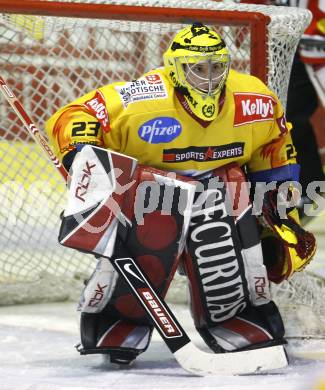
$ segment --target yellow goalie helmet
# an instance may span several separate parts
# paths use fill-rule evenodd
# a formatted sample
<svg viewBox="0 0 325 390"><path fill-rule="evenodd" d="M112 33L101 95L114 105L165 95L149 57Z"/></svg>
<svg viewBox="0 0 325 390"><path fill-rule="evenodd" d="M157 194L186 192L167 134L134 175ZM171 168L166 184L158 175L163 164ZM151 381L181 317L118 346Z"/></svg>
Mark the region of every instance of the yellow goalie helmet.
<svg viewBox="0 0 325 390"><path fill-rule="evenodd" d="M199 22L183 29L177 33L164 55L164 64L167 76L177 91L183 94L187 101L193 113L198 117L204 120L212 120L216 118L218 114L218 100L227 78L230 64L230 56L224 41L213 29L203 25Z"/></svg>

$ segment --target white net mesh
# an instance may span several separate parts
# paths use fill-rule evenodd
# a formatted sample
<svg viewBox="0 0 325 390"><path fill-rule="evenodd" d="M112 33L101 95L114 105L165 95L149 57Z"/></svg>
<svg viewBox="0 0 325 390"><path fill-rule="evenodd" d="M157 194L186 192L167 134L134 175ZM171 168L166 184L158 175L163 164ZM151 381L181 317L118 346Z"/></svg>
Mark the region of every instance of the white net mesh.
<svg viewBox="0 0 325 390"><path fill-rule="evenodd" d="M224 11L259 12L272 18L268 27L267 47L268 69L268 84L277 94L285 106L290 69L293 57L299 38L310 21L311 17L309 11L296 8L243 4L236 4L231 1L218 2L211 0L113 0L108 1L94 0L83 1L75 0L69 3L105 4L118 5L133 5L145 7L162 7ZM23 31L26 36L33 40L48 40L48 46L60 41L59 38L64 30L66 39L70 36L74 45L72 36L76 37L78 49L83 44L79 40L80 34L71 34L71 31L88 31L91 35L96 29L98 38L106 48L111 47L101 33L106 29L122 33L135 32L151 33L160 35L164 33L175 32L184 25L176 24L145 22L133 22L125 20L115 21L92 19L90 24L89 19L61 18L19 15L2 15L3 21L9 23L12 29L19 31ZM245 60L249 62L250 46L250 39L247 27L222 29L222 34L227 42L233 55L234 62ZM151 60L146 64L149 68L160 63L160 56L156 49L157 40L150 40L154 46L147 51L159 55ZM249 64L238 66L243 71L250 71ZM128 74L132 73L132 70L124 69ZM114 41L119 41L119 36Z"/></svg>
<svg viewBox="0 0 325 390"><path fill-rule="evenodd" d="M296 273L290 280L278 285L272 284L271 289L272 297L279 307L285 323L287 337L302 337L325 338L325 304L324 299L325 283L325 279L310 272Z"/></svg>
<svg viewBox="0 0 325 390"><path fill-rule="evenodd" d="M90 90L116 80L130 80L138 77L145 71L161 65L162 54L174 33L185 25L180 23L151 22L149 15L147 22L130 21L125 12L125 20L102 20L98 19L6 14L0 12L0 60L1 74L18 97L26 110L41 130L47 118L61 106ZM74 296L94 266L93 257L60 247L57 243L60 213L64 205L65 185L59 175L46 159L39 147L32 142L19 120L1 96L0 105L0 150L1 164L0 215L1 243L0 266L0 304L66 299ZM268 84L285 104L291 64L298 40L310 19L308 11L291 8L237 4L228 1L221 3L210 0L150 0L106 1L86 0L73 3L88 3L160 7L260 12L271 17L264 51L267 61ZM222 12L216 12L215 27L225 39L231 53L233 67L249 74L252 68L258 66L260 58L251 58L251 29L234 18L233 23L221 24Z"/></svg>

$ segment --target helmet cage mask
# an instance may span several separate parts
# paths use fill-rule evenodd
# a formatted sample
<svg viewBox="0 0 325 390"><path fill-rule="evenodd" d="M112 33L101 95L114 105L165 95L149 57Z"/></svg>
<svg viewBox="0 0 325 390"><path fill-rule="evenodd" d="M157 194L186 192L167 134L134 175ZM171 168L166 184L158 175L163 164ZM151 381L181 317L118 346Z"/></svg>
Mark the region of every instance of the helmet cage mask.
<svg viewBox="0 0 325 390"><path fill-rule="evenodd" d="M178 80L184 86L195 91L201 95L203 99L207 98L208 96L215 97L219 95L226 81L228 75L230 64L230 59L228 54L215 54L213 55L199 55L195 56L191 55L185 56L175 57L175 67Z"/></svg>
<svg viewBox="0 0 325 390"><path fill-rule="evenodd" d="M213 121L217 116L220 108L219 102L219 98L225 86L230 67L230 57L228 49L225 43L219 34L211 28L199 23L195 23L192 25L184 28L177 33L164 55L164 66L167 77L178 93L182 95L186 101L189 108L195 116L203 120Z"/></svg>

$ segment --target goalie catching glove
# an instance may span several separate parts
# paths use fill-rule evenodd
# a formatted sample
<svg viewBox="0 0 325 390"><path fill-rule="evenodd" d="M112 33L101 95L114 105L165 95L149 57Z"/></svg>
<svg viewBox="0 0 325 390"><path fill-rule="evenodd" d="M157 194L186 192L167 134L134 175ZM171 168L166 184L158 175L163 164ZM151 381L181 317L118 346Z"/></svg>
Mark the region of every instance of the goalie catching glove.
<svg viewBox="0 0 325 390"><path fill-rule="evenodd" d="M260 221L263 227L262 239L263 257L268 270L268 276L271 281L278 283L292 276L294 272L302 271L309 263L312 259L316 250L316 243L314 235L301 227L299 220L298 212L295 207L288 209L287 218L281 218L277 207L280 194L278 190L273 190L266 193L263 204Z"/></svg>

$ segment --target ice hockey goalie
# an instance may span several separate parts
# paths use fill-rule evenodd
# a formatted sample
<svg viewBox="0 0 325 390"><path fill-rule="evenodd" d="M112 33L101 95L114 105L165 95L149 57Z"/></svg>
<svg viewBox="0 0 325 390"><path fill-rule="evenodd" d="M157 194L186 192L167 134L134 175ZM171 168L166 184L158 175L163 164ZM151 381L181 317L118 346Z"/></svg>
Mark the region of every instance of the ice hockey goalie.
<svg viewBox="0 0 325 390"><path fill-rule="evenodd" d="M96 269L86 285L79 304L81 341L79 352L108 354L112 362L129 364L148 347L152 332L152 325L124 282L118 276L108 260L113 257L131 257L137 262L161 295L165 296L176 270L180 269L188 280L190 288L191 308L196 329L213 352L220 353L283 344L285 331L280 314L269 293L269 280L280 283L305 267L313 257L316 248L314 236L301 228L295 207L296 198L293 183L298 180L299 171L290 137L291 124L287 123L279 99L261 81L252 76L240 74L230 69L230 58L224 40L212 29L198 23L182 30L175 36L164 56L164 67L148 72L137 80L113 83L91 92L64 107L52 116L47 123L47 131L57 154L70 171L69 200L63 215L59 240L63 245L94 254L98 260ZM261 207L255 207L255 199L260 199Z"/></svg>

